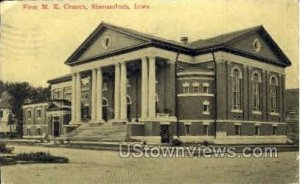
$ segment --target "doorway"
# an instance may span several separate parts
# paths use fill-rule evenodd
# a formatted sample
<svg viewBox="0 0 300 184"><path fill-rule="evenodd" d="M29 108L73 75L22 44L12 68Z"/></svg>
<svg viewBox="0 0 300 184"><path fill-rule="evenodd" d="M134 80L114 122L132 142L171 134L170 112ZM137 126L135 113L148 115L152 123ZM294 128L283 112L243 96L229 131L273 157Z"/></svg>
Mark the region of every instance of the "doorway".
<svg viewBox="0 0 300 184"><path fill-rule="evenodd" d="M109 121L108 120L108 100L107 99L103 97L102 102L102 116L104 117L102 117L105 122Z"/></svg>
<svg viewBox="0 0 300 184"><path fill-rule="evenodd" d="M60 136L60 132L59 123L60 125L59 121L54 121L53 124L53 136L56 137Z"/></svg>
<svg viewBox="0 0 300 184"><path fill-rule="evenodd" d="M129 95L127 95L127 118L130 123L132 119L131 115L132 117L132 101Z"/></svg>

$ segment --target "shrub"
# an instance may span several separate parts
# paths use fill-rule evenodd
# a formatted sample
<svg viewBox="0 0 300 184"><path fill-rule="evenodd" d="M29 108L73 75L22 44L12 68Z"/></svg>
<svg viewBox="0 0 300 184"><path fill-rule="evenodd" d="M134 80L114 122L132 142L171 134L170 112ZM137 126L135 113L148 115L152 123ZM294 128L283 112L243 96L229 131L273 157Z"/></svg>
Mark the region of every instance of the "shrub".
<svg viewBox="0 0 300 184"><path fill-rule="evenodd" d="M171 145L176 146L182 146L183 144L183 142L179 139L175 139L171 140Z"/></svg>
<svg viewBox="0 0 300 184"><path fill-rule="evenodd" d="M42 152L37 152L35 153L21 153L16 155L15 158L16 160L23 161L32 161L44 163L67 163L69 162L68 158L56 156L51 155L50 153Z"/></svg>
<svg viewBox="0 0 300 184"><path fill-rule="evenodd" d="M12 147L7 147L6 143L2 142L0 142L0 153L7 153L11 154L14 148Z"/></svg>

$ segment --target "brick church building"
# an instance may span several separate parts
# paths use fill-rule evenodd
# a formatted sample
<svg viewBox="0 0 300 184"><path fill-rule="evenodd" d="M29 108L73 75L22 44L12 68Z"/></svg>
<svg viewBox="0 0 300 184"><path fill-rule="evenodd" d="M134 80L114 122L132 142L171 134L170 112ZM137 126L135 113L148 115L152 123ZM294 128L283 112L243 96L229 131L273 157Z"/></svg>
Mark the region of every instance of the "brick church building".
<svg viewBox="0 0 300 184"><path fill-rule="evenodd" d="M57 135L73 140L102 141L129 141L168 142L173 138L177 137L186 142L197 142L208 141L216 143L286 143L286 135L285 110L284 104L285 76L285 67L290 66L290 61L263 27L259 26L230 33L207 39L189 42L187 37L181 38L181 42L172 41L102 22L64 63L71 67L71 74L53 79L48 81L51 86L53 100L61 100L71 102L71 107L61 110L61 114L70 114L69 120L60 121L56 118L57 126L50 125L54 118L45 118L45 123L48 127L47 131L51 136L55 130ZM28 126L24 113L24 127ZM51 114L56 111L50 108Z"/></svg>

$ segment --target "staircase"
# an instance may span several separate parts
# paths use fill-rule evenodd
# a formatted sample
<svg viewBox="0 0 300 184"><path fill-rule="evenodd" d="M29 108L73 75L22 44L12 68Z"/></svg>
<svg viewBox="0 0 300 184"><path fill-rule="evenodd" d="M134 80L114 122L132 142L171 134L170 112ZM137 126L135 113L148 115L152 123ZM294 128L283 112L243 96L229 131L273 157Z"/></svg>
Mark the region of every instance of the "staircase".
<svg viewBox="0 0 300 184"><path fill-rule="evenodd" d="M81 141L100 142L122 142L126 141L127 137L127 125L125 124L117 124L109 123L99 124L88 123L81 125L77 128L63 137L63 139L73 141Z"/></svg>

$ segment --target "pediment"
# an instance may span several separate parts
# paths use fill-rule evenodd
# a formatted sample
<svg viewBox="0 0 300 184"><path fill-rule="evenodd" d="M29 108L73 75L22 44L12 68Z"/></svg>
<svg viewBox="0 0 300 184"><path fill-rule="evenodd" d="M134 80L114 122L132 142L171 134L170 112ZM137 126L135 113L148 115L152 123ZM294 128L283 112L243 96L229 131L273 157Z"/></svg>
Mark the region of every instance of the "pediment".
<svg viewBox="0 0 300 184"><path fill-rule="evenodd" d="M131 48L135 46L138 46L142 44L147 42L147 40L128 34L120 30L110 28L105 26L101 26L101 27L95 30L83 43L73 54L68 60L83 60L105 54L124 49Z"/></svg>
<svg viewBox="0 0 300 184"><path fill-rule="evenodd" d="M258 57L262 57L265 58L281 63L285 60L282 55L281 50L279 50L277 44L273 41L269 35L264 34L262 30L256 30L258 31L248 34L247 34L239 38L228 43L229 46L233 48L244 52L249 53Z"/></svg>

